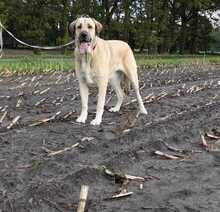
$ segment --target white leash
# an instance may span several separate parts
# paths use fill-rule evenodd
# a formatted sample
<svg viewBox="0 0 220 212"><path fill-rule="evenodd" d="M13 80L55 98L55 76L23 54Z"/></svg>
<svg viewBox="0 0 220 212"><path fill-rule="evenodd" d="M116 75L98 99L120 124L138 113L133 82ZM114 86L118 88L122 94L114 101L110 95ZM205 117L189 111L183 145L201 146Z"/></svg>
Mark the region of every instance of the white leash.
<svg viewBox="0 0 220 212"><path fill-rule="evenodd" d="M73 40L66 44L52 47L46 46L48 47L43 47L35 45L31 45L24 42L20 40L13 35L13 33L12 33L3 26L1 22L0 23L0 58L2 57L3 49L3 40L2 33L3 29L12 37L18 42L23 45L26 46L33 48L38 49L48 50L59 49L63 48L72 44L74 44L75 41Z"/></svg>

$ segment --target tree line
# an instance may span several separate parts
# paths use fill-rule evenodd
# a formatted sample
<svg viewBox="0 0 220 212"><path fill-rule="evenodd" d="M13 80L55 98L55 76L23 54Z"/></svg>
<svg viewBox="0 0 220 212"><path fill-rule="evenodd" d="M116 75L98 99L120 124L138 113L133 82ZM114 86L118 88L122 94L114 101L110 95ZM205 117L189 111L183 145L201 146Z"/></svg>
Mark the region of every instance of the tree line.
<svg viewBox="0 0 220 212"><path fill-rule="evenodd" d="M208 51L213 41L211 34L213 30L213 20L209 16L220 8L220 0L10 0L1 0L0 5L0 19L2 23L20 39L31 44L44 45L57 45L65 43L70 39L68 33L68 24L78 16L84 14L88 15L95 18L103 24L104 28L101 36L107 39L119 39L127 41L132 48L140 52L155 53L195 53L199 51ZM19 44L8 36L4 35L6 48L18 48Z"/></svg>

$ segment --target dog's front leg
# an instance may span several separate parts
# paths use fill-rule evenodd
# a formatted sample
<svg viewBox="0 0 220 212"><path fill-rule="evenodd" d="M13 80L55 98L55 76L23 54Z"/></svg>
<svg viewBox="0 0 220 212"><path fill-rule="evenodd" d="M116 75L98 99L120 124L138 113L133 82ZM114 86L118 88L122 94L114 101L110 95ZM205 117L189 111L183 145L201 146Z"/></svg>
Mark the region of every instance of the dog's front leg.
<svg viewBox="0 0 220 212"><path fill-rule="evenodd" d="M103 80L103 81L98 83L98 100L97 104L96 115L95 119L91 121L91 125L100 125L102 121L102 117L104 110L105 99L106 95L108 82L107 80Z"/></svg>
<svg viewBox="0 0 220 212"><path fill-rule="evenodd" d="M87 121L88 111L88 95L89 93L87 84L81 79L79 79L80 97L81 95L81 113L79 117L78 117L76 121L78 122L85 123L86 119Z"/></svg>

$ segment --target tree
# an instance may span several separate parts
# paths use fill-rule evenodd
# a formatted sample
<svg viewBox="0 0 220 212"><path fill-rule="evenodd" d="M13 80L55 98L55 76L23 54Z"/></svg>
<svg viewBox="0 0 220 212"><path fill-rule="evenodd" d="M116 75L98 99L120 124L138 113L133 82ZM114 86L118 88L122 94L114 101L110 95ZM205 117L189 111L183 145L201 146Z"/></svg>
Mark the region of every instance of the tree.
<svg viewBox="0 0 220 212"><path fill-rule="evenodd" d="M6 8L5 3L6 2L2 1L0 3L0 20L2 23L3 24L6 22L8 14L8 12Z"/></svg>
<svg viewBox="0 0 220 212"><path fill-rule="evenodd" d="M62 43L66 43L69 39L68 32L68 24L74 20L79 15L87 14L103 23L104 29L101 36L107 39L119 39L127 41L133 49L137 49L141 52L146 51L149 53L189 53L195 53L203 49L208 49L210 45L211 39L210 34L213 29L210 18L206 14L211 14L220 8L220 0L193 0L189 1L183 0L150 0L146 1L140 0L69 0L15 0L11 1L5 0L1 0L0 5L0 18L11 32L12 31L19 38L31 44L46 45L58 45ZM6 46L15 48L21 46L7 35L5 42ZM202 45L202 41L206 43L206 46Z"/></svg>

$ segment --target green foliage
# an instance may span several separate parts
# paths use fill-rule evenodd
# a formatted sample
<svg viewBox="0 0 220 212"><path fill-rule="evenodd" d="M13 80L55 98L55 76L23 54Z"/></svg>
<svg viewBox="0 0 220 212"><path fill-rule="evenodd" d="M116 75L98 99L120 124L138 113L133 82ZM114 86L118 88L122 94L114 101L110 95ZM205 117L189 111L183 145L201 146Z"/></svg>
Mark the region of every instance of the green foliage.
<svg viewBox="0 0 220 212"><path fill-rule="evenodd" d="M211 47L211 51L218 52L220 52L220 27L216 28L211 34L211 38L213 41Z"/></svg>
<svg viewBox="0 0 220 212"><path fill-rule="evenodd" d="M4 2L1 1L0 4L0 22L1 20L2 24L5 24L6 20L7 20L8 12Z"/></svg>
<svg viewBox="0 0 220 212"><path fill-rule="evenodd" d="M137 49L141 52L154 53L195 53L199 51L209 50L212 43L212 39L210 35L213 30L212 25L206 14L220 9L220 4L218 0L193 0L189 1L183 0L150 0L146 1L140 0L68 0L15 0L11 1L5 0L1 0L0 5L0 20L19 38L31 44L40 45L59 45L65 43L70 39L68 35L68 24L79 15L83 14L87 14L102 22L104 26L102 37L109 39L121 39L126 41L130 44L132 48ZM17 48L21 46L7 36L5 44L9 48Z"/></svg>

